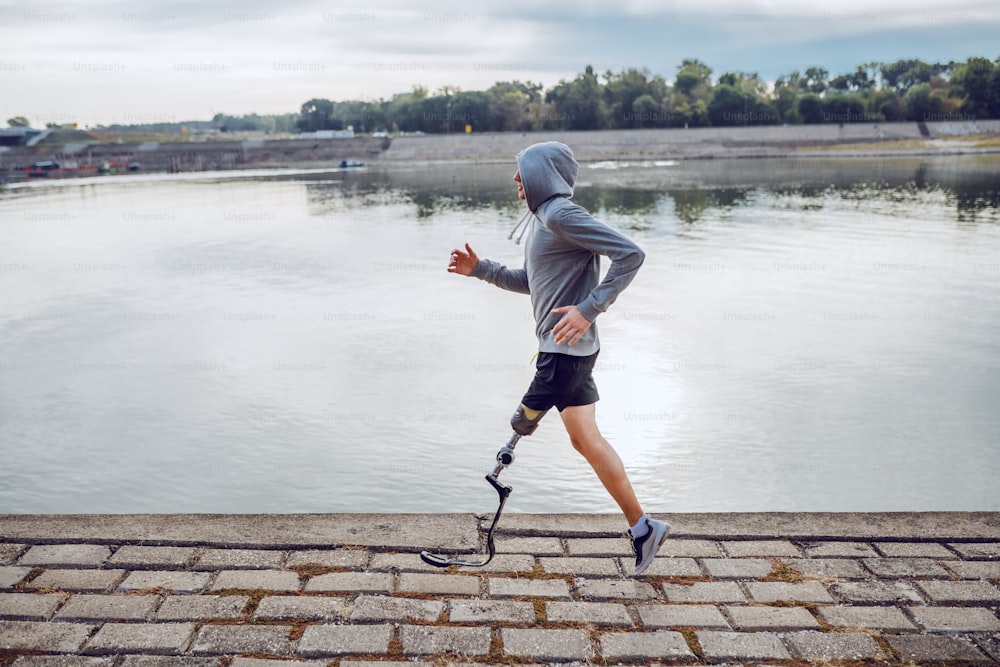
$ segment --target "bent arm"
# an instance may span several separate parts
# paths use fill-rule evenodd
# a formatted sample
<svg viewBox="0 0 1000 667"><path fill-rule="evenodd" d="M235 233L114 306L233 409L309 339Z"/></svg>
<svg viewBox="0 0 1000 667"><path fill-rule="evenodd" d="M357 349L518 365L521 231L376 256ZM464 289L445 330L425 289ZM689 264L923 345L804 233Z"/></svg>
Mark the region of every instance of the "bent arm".
<svg viewBox="0 0 1000 667"><path fill-rule="evenodd" d="M582 210L578 209L562 212L556 226L558 234L568 241L595 254L609 257L612 263L603 280L594 288L583 302L576 304L583 316L592 322L601 313L605 312L627 286L631 283L644 261L645 253L639 246L622 234Z"/></svg>
<svg viewBox="0 0 1000 667"><path fill-rule="evenodd" d="M526 269L510 269L497 262L488 259L480 258L473 269L470 275L495 285L503 289L524 294L530 294Z"/></svg>

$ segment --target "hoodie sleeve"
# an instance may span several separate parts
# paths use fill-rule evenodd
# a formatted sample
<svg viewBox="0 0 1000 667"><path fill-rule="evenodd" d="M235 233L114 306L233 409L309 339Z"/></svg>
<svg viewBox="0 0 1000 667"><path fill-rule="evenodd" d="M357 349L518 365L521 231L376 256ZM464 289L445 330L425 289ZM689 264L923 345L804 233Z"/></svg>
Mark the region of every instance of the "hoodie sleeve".
<svg viewBox="0 0 1000 667"><path fill-rule="evenodd" d="M605 277L581 303L576 304L582 315L592 322L614 302L618 296L632 281L643 263L645 252L624 235L592 216L580 207L566 207L556 216L551 226L554 232L567 242L598 255L606 256L612 261Z"/></svg>
<svg viewBox="0 0 1000 667"><path fill-rule="evenodd" d="M530 294L526 268L512 270L492 260L480 258L470 275L507 290L525 294Z"/></svg>

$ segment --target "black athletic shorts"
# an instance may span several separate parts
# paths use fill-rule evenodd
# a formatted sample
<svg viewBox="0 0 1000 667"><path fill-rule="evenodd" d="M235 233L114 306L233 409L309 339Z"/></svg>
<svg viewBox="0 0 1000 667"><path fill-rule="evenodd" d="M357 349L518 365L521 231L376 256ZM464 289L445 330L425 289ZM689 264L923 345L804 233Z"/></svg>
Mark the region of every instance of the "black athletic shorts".
<svg viewBox="0 0 1000 667"><path fill-rule="evenodd" d="M554 406L561 412L565 407L589 405L600 399L592 373L599 351L591 355L583 357L557 353L540 352L536 362L536 374L522 400L522 404L535 410L547 410Z"/></svg>

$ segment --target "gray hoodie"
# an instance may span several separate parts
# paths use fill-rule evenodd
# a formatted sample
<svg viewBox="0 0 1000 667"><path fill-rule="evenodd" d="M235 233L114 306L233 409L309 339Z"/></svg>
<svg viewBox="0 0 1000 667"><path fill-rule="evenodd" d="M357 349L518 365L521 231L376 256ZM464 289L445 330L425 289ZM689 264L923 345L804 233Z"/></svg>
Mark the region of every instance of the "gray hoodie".
<svg viewBox="0 0 1000 667"><path fill-rule="evenodd" d="M492 260L480 258L471 275L508 290L530 294L533 308L540 351L562 353L577 356L589 356L600 349L596 323L572 346L566 342L556 345L551 330L564 315L550 313L555 308L576 304L583 316L592 322L612 304L633 279L644 260L644 252L625 236L591 216L585 209L570 201L579 168L570 148L560 142L546 142L533 145L520 152L516 158L528 208L532 215L527 222L524 268L510 269ZM604 279L600 280L600 254L609 257L612 263Z"/></svg>

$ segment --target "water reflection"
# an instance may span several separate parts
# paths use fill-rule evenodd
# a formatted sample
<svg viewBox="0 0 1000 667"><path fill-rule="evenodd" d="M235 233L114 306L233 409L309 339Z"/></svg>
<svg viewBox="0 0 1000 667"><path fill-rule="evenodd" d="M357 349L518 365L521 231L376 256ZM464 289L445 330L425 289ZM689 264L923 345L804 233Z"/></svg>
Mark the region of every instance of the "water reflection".
<svg viewBox="0 0 1000 667"><path fill-rule="evenodd" d="M328 179L307 183L307 196L317 214L342 210L348 201L351 206L379 206L389 203L404 203L416 206L416 219L423 220L448 211L477 211L488 210L513 211L519 208L517 200L512 200L512 173L509 168L477 168L473 170L452 165L383 170L376 169L331 175Z"/></svg>
<svg viewBox="0 0 1000 667"><path fill-rule="evenodd" d="M651 227L647 217L664 210L671 211L682 223L696 224L708 215L752 205L758 195L797 199L802 210L819 210L830 199L861 202L884 200L909 204L930 196L943 196L960 222L997 222L1000 208L1000 160L959 158L870 160L833 158L808 160L689 161L661 166L649 165L611 169L608 163L583 164L575 200L593 213L637 218L630 227L639 230ZM480 165L471 171L467 166L437 165L402 170L373 169L333 175L307 184L308 198L318 214L342 209L348 200L353 206L376 207L392 202L415 205L418 221L451 211L461 212L494 210L513 215L521 206L512 196L510 165Z"/></svg>
<svg viewBox="0 0 1000 667"><path fill-rule="evenodd" d="M725 210L740 206L745 205L755 190L747 189L720 188L711 190L705 189L675 190L666 193L673 201L675 215L683 222L690 224L696 223L703 218L709 210Z"/></svg>

